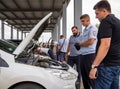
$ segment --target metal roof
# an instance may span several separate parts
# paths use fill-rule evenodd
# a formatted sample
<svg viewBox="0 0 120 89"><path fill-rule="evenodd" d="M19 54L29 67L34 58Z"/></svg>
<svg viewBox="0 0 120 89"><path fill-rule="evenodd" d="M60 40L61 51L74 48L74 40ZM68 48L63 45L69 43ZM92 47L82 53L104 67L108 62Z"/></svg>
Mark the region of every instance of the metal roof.
<svg viewBox="0 0 120 89"><path fill-rule="evenodd" d="M0 0L0 19L4 21L8 22L8 24L12 25L16 28L20 30L26 31L30 31L34 26L35 25L36 25L38 21L50 12L53 12L53 15L52 16L47 22L45 22L44 26L41 27L43 27L41 33L45 29L52 30L54 27L56 23L58 17L62 14L62 10L63 4L65 1L69 2L69 0ZM49 20L52 22L50 23L49 24Z"/></svg>

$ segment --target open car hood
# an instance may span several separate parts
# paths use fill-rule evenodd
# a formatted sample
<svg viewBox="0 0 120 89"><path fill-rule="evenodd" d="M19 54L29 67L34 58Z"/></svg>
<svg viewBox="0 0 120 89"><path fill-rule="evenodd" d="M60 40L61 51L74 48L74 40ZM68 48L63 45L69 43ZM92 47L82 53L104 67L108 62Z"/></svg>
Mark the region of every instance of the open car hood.
<svg viewBox="0 0 120 89"><path fill-rule="evenodd" d="M37 25L35 25L35 26L27 36L18 46L14 51L13 54L17 56L23 51L30 42L39 28L52 14L52 12L50 13L43 18L43 19L39 21Z"/></svg>

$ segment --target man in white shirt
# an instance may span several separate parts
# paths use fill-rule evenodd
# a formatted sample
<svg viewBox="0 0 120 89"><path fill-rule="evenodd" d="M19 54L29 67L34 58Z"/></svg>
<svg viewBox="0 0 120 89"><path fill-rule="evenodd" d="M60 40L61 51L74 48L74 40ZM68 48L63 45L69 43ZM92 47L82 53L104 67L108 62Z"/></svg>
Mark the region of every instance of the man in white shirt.
<svg viewBox="0 0 120 89"><path fill-rule="evenodd" d="M65 61L65 56L67 49L68 43L67 39L64 38L64 35L60 35L60 38L58 42L57 49L58 51L59 49L59 54L57 54L57 60L62 62Z"/></svg>

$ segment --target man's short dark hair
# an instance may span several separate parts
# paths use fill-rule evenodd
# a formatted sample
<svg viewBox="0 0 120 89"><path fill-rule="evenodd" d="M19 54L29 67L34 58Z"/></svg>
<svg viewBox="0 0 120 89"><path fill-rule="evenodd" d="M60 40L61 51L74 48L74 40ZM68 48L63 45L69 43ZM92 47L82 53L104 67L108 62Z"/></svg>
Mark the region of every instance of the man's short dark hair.
<svg viewBox="0 0 120 89"><path fill-rule="evenodd" d="M106 0L102 0L98 2L93 8L94 10L97 9L105 9L109 12L111 12L111 7L108 1Z"/></svg>
<svg viewBox="0 0 120 89"><path fill-rule="evenodd" d="M74 29L74 28L78 29L78 27L76 26L74 26L70 29Z"/></svg>
<svg viewBox="0 0 120 89"><path fill-rule="evenodd" d="M84 14L80 16L80 19L85 19L86 18L90 19L89 15L88 14Z"/></svg>
<svg viewBox="0 0 120 89"><path fill-rule="evenodd" d="M60 35L60 38L63 38L64 36L65 35Z"/></svg>

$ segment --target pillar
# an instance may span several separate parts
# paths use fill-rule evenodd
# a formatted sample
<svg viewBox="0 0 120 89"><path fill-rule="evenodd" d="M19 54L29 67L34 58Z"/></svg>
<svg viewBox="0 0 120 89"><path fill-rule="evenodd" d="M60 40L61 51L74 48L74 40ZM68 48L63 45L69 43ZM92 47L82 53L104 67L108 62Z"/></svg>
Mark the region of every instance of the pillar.
<svg viewBox="0 0 120 89"><path fill-rule="evenodd" d="M23 31L21 31L21 38L23 41Z"/></svg>
<svg viewBox="0 0 120 89"><path fill-rule="evenodd" d="M57 31L58 35L57 33L57 41L58 41L60 34L61 24L60 19L61 21L61 17L59 17L57 23L58 26Z"/></svg>
<svg viewBox="0 0 120 89"><path fill-rule="evenodd" d="M4 39L4 21L1 21L1 38Z"/></svg>
<svg viewBox="0 0 120 89"><path fill-rule="evenodd" d="M67 3L66 0L63 4L63 26L62 24L63 28L62 26L62 32L65 37L66 37L67 27L67 23L66 25L67 20L66 15L67 17L67 12L66 11L67 7Z"/></svg>
<svg viewBox="0 0 120 89"><path fill-rule="evenodd" d="M17 28L17 41L19 38L19 30Z"/></svg>
<svg viewBox="0 0 120 89"><path fill-rule="evenodd" d="M56 42L57 40L57 28L58 28L56 24L55 27L52 31L52 37Z"/></svg>
<svg viewBox="0 0 120 89"><path fill-rule="evenodd" d="M13 39L13 26L11 26L11 39Z"/></svg>
<svg viewBox="0 0 120 89"><path fill-rule="evenodd" d="M76 25L81 32L82 30L82 24L80 22L80 17L82 14L82 0L74 0L74 25Z"/></svg>

